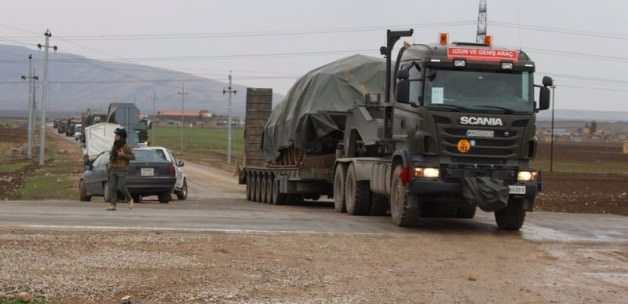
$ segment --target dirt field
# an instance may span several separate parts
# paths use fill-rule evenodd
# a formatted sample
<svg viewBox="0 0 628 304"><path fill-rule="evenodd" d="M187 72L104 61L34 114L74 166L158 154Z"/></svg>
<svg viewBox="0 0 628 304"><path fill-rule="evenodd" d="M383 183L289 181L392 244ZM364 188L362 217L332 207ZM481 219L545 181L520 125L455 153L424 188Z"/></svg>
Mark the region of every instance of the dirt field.
<svg viewBox="0 0 628 304"><path fill-rule="evenodd" d="M5 294L26 289L54 303L117 303L122 296L130 295L141 303L625 303L623 296L628 293L628 281L624 276L628 268L627 247L606 245L586 246L575 244L547 245L529 242L499 234L472 235L435 233L382 235L225 234L221 233L196 234L151 232L139 233L117 233L0 231L0 287Z"/></svg>
<svg viewBox="0 0 628 304"><path fill-rule="evenodd" d="M549 145L540 145L538 158L537 162L544 171L545 190L539 197L537 206L539 210L582 213L608 213L628 215L628 154L623 154L619 144L560 144L555 147L555 173L549 173Z"/></svg>

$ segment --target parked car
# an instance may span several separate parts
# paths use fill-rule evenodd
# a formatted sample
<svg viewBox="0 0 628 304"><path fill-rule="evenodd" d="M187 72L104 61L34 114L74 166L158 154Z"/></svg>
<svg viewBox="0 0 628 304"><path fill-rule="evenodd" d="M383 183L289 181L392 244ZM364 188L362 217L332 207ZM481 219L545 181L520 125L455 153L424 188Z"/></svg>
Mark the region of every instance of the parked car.
<svg viewBox="0 0 628 304"><path fill-rule="evenodd" d="M130 162L128 170L127 186L134 201L139 202L142 198L147 196L156 195L161 203L168 203L171 199L171 195L175 190L175 186L177 174L177 167L168 151L164 149L148 148L135 148L133 150L136 159ZM79 185L80 201L90 201L93 196L103 196L105 200L109 200L108 181L108 176L107 172L109 164L110 153L107 151L98 155L95 160L86 162L86 169L80 179Z"/></svg>

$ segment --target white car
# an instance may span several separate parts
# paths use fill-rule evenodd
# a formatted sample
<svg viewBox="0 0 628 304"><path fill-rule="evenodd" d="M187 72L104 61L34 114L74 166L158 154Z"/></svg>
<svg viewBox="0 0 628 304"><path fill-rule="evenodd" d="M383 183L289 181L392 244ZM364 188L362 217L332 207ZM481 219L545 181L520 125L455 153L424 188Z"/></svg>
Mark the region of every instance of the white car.
<svg viewBox="0 0 628 304"><path fill-rule="evenodd" d="M174 165L176 173L176 180L173 193L177 196L178 200L186 200L188 195L188 187L187 178L183 172L184 162L181 160L177 160L174 155L171 151L164 147L156 147L152 146L148 147L142 146L139 148L143 150L148 149L161 150L165 154L168 161Z"/></svg>

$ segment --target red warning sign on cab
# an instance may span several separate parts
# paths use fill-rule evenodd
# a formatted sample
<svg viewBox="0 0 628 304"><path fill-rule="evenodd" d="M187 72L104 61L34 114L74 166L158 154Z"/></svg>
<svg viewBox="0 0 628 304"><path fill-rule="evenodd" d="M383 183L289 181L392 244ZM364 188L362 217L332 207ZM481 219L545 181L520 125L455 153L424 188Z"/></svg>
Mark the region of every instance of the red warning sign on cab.
<svg viewBox="0 0 628 304"><path fill-rule="evenodd" d="M519 51L514 50L498 49L467 48L448 48L448 59L462 58L473 61L492 61L490 62L508 61L517 62L519 57Z"/></svg>

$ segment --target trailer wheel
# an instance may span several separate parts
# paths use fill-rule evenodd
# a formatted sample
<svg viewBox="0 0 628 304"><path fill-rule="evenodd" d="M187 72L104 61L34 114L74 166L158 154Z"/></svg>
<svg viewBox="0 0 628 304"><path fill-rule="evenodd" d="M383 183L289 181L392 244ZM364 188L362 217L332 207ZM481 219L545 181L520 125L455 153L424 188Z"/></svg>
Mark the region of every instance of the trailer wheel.
<svg viewBox="0 0 628 304"><path fill-rule="evenodd" d="M261 193L262 179L262 175L260 174L255 174L255 188L254 201L257 202L261 202Z"/></svg>
<svg viewBox="0 0 628 304"><path fill-rule="evenodd" d="M268 176L265 174L263 174L259 176L261 180L260 183L260 193L259 202L264 203L266 203L266 199L267 185Z"/></svg>
<svg viewBox="0 0 628 304"><path fill-rule="evenodd" d="M284 204L286 199L286 195L280 193L280 181L278 178L274 178L273 181L272 199L271 202L276 205Z"/></svg>
<svg viewBox="0 0 628 304"><path fill-rule="evenodd" d="M253 178L251 173L247 171L246 176L246 181L247 199L249 201L253 201L253 188L254 178Z"/></svg>
<svg viewBox="0 0 628 304"><path fill-rule="evenodd" d="M391 187L391 192L390 205L392 221L398 226L405 227L410 227L418 224L420 217L420 199L415 195L408 193L408 185L402 182L401 178L402 166L396 166L393 172Z"/></svg>
<svg viewBox="0 0 628 304"><path fill-rule="evenodd" d="M358 181L355 171L355 167L352 163L348 168L347 173L345 187L345 202L347 213L354 215L368 215L370 210L370 188L368 182Z"/></svg>
<svg viewBox="0 0 628 304"><path fill-rule="evenodd" d="M266 198L266 203L272 203L273 198L274 182L274 176L270 175L269 175L267 183Z"/></svg>
<svg viewBox="0 0 628 304"><path fill-rule="evenodd" d="M495 218L499 229L503 230L516 231L520 230L523 224L525 219L526 211L524 208L525 204L525 199L516 199L510 198L507 207L504 208L495 212Z"/></svg>
<svg viewBox="0 0 628 304"><path fill-rule="evenodd" d="M345 173L344 168L342 164L338 164L336 167L334 179L334 187L333 191L334 195L333 194L334 200L334 207L337 212L346 212L345 197Z"/></svg>

